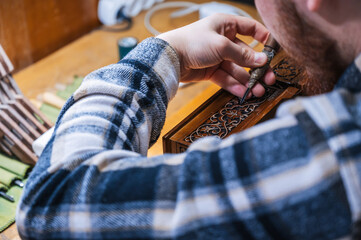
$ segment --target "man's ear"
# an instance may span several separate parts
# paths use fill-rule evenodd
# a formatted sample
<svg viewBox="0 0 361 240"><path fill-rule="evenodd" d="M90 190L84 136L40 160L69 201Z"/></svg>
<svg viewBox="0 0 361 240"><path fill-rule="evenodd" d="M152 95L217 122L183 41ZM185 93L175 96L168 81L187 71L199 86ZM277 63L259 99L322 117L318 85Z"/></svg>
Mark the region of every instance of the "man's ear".
<svg viewBox="0 0 361 240"><path fill-rule="evenodd" d="M318 11L323 1L324 0L307 0L307 6L308 10L314 12Z"/></svg>

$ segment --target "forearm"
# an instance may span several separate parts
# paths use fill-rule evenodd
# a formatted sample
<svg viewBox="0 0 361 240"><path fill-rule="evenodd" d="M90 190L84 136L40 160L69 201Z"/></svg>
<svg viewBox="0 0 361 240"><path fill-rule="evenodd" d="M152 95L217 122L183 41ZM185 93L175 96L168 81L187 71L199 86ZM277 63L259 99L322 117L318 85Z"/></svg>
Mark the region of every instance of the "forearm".
<svg viewBox="0 0 361 240"><path fill-rule="evenodd" d="M169 100L174 96L178 86L179 66L177 55L167 43L153 37L143 42L129 55L118 63L100 69L88 75L63 110L58 121L55 132L58 142L67 144L62 148L57 146L57 150L63 152L63 159L74 155L74 151L88 151L84 148L101 150L118 149L130 150L145 155L149 146L157 140L165 119L166 108ZM58 154L53 154L55 158Z"/></svg>

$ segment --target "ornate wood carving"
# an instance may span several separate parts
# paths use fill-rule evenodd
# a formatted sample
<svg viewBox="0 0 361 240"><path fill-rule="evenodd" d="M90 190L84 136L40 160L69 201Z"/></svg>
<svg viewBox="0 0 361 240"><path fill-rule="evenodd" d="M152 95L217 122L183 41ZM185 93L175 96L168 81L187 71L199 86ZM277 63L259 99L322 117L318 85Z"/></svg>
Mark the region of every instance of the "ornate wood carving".
<svg viewBox="0 0 361 240"><path fill-rule="evenodd" d="M282 52L275 57L275 59L270 63L276 76L277 83L272 86L267 86L265 95L260 98L252 97L241 105L240 98L236 97L225 91L221 90L215 94L190 115L163 137L163 144L165 152L177 153L184 152L190 144L200 138L208 136L217 136L223 139L234 133L241 131L272 117L277 107L283 100L291 98L298 94L300 90L298 83L302 82L305 75L300 67L294 65L290 59Z"/></svg>
<svg viewBox="0 0 361 240"><path fill-rule="evenodd" d="M281 79L285 82L291 83L296 77L300 74L301 70L295 66L291 64L289 59L285 58L286 59L282 59L279 63L274 66L273 70L275 74L278 79Z"/></svg>
<svg viewBox="0 0 361 240"><path fill-rule="evenodd" d="M246 101L241 105L240 104L241 98L235 97L225 104L225 106L216 113L214 114L206 121L190 134L184 140L191 143L200 138L207 136L217 136L223 139L228 136L230 132L240 124L247 118L263 103L268 99L273 97L275 97L271 95L277 94L280 90L284 90L285 86L279 83L278 83L273 86L266 87L266 93L260 98L253 97Z"/></svg>

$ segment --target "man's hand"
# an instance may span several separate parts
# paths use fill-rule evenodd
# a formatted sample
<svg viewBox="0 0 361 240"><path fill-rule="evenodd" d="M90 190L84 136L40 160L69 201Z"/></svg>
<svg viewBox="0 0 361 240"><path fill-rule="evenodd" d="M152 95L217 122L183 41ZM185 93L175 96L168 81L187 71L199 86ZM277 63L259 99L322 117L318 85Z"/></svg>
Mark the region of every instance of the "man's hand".
<svg viewBox="0 0 361 240"><path fill-rule="evenodd" d="M175 49L179 56L181 68L181 82L191 81L210 80L235 95L240 97L244 95L249 78L249 74L243 67L253 68L262 66L267 62L267 58L265 54L256 52L243 42L236 37L237 34L251 36L264 44L269 34L268 30L260 23L252 19L237 16L221 14L216 14L184 27L168 32L159 35L158 38L165 40ZM270 69L264 78L264 82L269 85L275 83L275 76ZM255 96L259 97L263 95L265 91L261 84L257 84L252 91Z"/></svg>

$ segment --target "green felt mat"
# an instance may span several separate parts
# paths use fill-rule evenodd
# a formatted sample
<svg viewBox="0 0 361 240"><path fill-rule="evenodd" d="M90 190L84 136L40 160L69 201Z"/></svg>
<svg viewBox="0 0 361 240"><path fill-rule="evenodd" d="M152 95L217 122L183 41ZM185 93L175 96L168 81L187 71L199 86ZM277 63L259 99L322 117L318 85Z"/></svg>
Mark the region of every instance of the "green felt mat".
<svg viewBox="0 0 361 240"><path fill-rule="evenodd" d="M8 195L14 198L15 202L11 202L0 196L0 232L1 232L11 225L15 220L15 216L16 208L22 192L22 188L15 186L12 184L15 179L24 179L29 171L30 167L29 165L22 163L15 159L6 156L0 153L0 191L4 192Z"/></svg>
<svg viewBox="0 0 361 240"><path fill-rule="evenodd" d="M63 99L66 100L70 97L81 84L83 80L83 77L75 76L74 79L73 83L69 85L68 84L64 90L59 90L57 93L58 96Z"/></svg>
<svg viewBox="0 0 361 240"><path fill-rule="evenodd" d="M22 188L21 188L17 186L12 186L7 192L8 195L12 196L15 200L15 202L13 203L1 197L0 198L0 232L4 231L8 227L15 222L15 214L18 202L21 196L22 192Z"/></svg>
<svg viewBox="0 0 361 240"><path fill-rule="evenodd" d="M10 172L14 173L18 175L22 178L24 178L27 173L28 173L30 166L19 161L15 159L0 154L0 168L1 168Z"/></svg>
<svg viewBox="0 0 361 240"><path fill-rule="evenodd" d="M83 77L74 76L74 80L72 84L67 85L65 89L63 90L59 90L56 94L56 95L65 100L66 100L72 96L72 95L75 91L81 84L83 80ZM44 113L44 114L51 122L55 123L59 114L61 110L61 109L58 108L45 103L43 103L40 108L40 111Z"/></svg>
<svg viewBox="0 0 361 240"><path fill-rule="evenodd" d="M40 111L53 123L55 123L59 114L61 110L55 107L45 103L42 103L41 108L40 106Z"/></svg>

